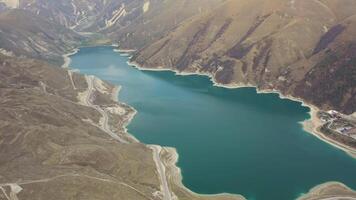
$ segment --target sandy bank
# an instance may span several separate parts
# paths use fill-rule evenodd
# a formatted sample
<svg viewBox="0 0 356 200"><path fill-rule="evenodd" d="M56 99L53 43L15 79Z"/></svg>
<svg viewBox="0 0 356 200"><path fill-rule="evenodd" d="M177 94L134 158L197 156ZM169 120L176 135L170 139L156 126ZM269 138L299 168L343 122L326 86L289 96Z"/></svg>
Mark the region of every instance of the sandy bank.
<svg viewBox="0 0 356 200"><path fill-rule="evenodd" d="M179 159L179 156L175 148L167 147L163 147L161 151L161 159L166 167L166 175L174 191L184 190L185 193L189 196L197 197L203 199L210 199L239 200L245 200L245 199L242 195L226 193L208 195L204 194L199 194L192 191L188 188L183 185L182 181L183 177L182 176L181 170L178 166L177 168L177 163Z"/></svg>
<svg viewBox="0 0 356 200"><path fill-rule="evenodd" d="M71 52L67 54L65 54L62 56L64 61L64 64L60 67L65 68L69 68L71 61L70 55L71 56L72 56L78 53L79 51L78 47L77 49L75 49Z"/></svg>
<svg viewBox="0 0 356 200"><path fill-rule="evenodd" d="M313 188L306 194L301 194L301 196L296 200L337 200L341 199L348 200L356 200L356 192L351 189L343 184L342 183L334 182L328 182L317 186Z"/></svg>

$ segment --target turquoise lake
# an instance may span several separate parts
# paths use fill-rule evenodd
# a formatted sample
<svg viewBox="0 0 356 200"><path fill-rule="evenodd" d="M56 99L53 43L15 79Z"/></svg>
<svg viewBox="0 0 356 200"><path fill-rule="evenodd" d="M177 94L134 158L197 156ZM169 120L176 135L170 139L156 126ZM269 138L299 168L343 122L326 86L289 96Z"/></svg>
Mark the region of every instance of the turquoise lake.
<svg viewBox="0 0 356 200"><path fill-rule="evenodd" d="M213 194L225 192L239 194L249 199L266 200L287 200L296 198L316 185L330 181L339 181L356 190L356 161L345 153L323 142L303 130L300 122L309 118L309 109L294 101L280 99L277 94L257 94L254 88L228 89L214 87L209 79L203 76L177 76L171 72L154 72L142 71L127 65L128 57L122 56L113 51L113 47L90 47L82 49L72 57L71 67L78 69L84 74L94 75L102 79L122 87L119 97L120 101L125 102L139 111L128 128L129 132L144 143L175 147L179 154L179 161L178 165L182 170L184 185L195 192L205 194Z"/></svg>

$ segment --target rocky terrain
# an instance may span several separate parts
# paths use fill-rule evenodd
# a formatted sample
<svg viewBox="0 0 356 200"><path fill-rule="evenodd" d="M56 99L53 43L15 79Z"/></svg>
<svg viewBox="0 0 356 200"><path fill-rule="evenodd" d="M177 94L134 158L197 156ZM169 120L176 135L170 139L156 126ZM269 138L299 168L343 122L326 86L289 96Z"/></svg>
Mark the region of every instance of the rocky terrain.
<svg viewBox="0 0 356 200"><path fill-rule="evenodd" d="M27 10L40 16L40 17L49 19L69 28L82 32L88 31L93 32L98 31L105 28L120 18L133 12L131 8L136 8L139 1L135 1L121 0L117 1L111 0L69 0L57 1L35 0L19 0L19 8Z"/></svg>
<svg viewBox="0 0 356 200"><path fill-rule="evenodd" d="M197 14L207 13L214 8L223 2L222 0L205 0L195 1L183 0L179 1L173 0L166 0L164 4L159 0L151 0L144 3L142 9L139 9L138 15L129 22L123 21L123 23L118 23L103 32L104 34L113 39L119 41L121 47L131 49L139 49L161 38L176 28L180 26L181 23L193 17Z"/></svg>
<svg viewBox="0 0 356 200"><path fill-rule="evenodd" d="M4 50L14 55L30 57L47 60L59 63L63 61L62 56L65 52L80 44L83 37L65 27L29 12L24 10L12 9L0 13L0 49Z"/></svg>
<svg viewBox="0 0 356 200"><path fill-rule="evenodd" d="M177 155L172 149L147 146L136 141L126 133L125 127L134 114L134 109L116 101L112 96L117 90L112 86L92 77L84 77L66 69L61 69L57 66L63 63L62 55L74 48L84 44L119 43L121 49L137 49L131 60L146 68L166 68L181 72L190 72L210 75L217 83L235 87L249 85L268 90L278 90L284 94L300 98L325 110L333 109L349 114L356 111L356 0L273 0L269 1L251 0L202 0L198 1L152 0L63 0L57 1L35 0L12 1L0 1L0 128L0 199L184 199L216 199L220 200L243 199L243 197L230 195L200 196L189 191L181 185L180 171L175 166ZM332 199L340 197L347 199L355 198L355 193L345 186L335 183L314 188L304 199Z"/></svg>
<svg viewBox="0 0 356 200"><path fill-rule="evenodd" d="M198 13L206 13L220 4L224 0L210 0L190 1L186 0L180 1L168 0L163 3L159 0L88 0L84 1L80 0L67 0L57 1L35 0L19 0L17 6L13 3L7 3L9 7L16 7L30 12L43 18L53 21L77 32L84 34L95 34L104 35L105 38L109 38L114 42L119 42L124 46L137 49L160 38L179 25L183 21L192 17Z"/></svg>
<svg viewBox="0 0 356 200"><path fill-rule="evenodd" d="M155 175L155 168L150 149L139 143L125 144L118 143L96 126L101 118L100 113L93 109L79 104L77 97L78 92L85 91L87 87L84 77L74 74L72 86L70 77L66 71L39 61L11 58L0 56L0 76L1 114L0 125L1 129L0 138L1 143L0 154L1 159L0 166L0 199L14 199L17 195L17 199L107 199L125 197L129 199L153 199L152 194L159 189L159 181ZM116 104L110 100L111 96L107 95L101 98L106 98L111 105Z"/></svg>

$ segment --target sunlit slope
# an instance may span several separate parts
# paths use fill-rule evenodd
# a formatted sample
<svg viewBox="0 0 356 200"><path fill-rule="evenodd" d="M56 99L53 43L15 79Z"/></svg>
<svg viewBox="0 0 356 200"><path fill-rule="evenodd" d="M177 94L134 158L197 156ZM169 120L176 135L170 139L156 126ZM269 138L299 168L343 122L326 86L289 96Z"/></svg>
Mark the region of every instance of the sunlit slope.
<svg viewBox="0 0 356 200"><path fill-rule="evenodd" d="M167 34L175 28L180 26L183 21L190 21L193 16L199 15L210 12L214 8L221 4L223 0L201 0L197 1L185 0L178 1L174 0L167 0L163 1L159 0L146 0L142 7L139 14L135 18L130 20L129 23L120 23L105 31L110 34L110 37L119 41L122 48L141 48L146 44L151 43L156 40Z"/></svg>
<svg viewBox="0 0 356 200"><path fill-rule="evenodd" d="M353 102L355 94L352 87L352 81L341 85L343 92L336 93L336 100L330 101L326 98L325 90L305 80L311 70L325 58L325 53L331 47L338 51L345 44L352 44L355 40L353 16L356 12L356 6L354 2L348 0L338 1L312 1L308 0L292 1L280 0L264 1L254 0L248 1L242 0L227 1L209 13L203 13L186 21L162 38L140 50L134 57L135 61L148 67L156 67L161 66L176 69L180 71L205 72L212 74L218 83L229 84L249 84L256 85L263 89L277 89L288 94L296 95L325 108L335 108L347 112L352 112L355 106L345 106ZM339 80L338 75L318 78L325 82L332 82L334 77ZM300 92L297 86L306 90L321 91L316 93ZM346 69L349 73L355 70L355 66ZM343 59L348 59L355 54L350 54ZM332 90L337 88L328 88Z"/></svg>

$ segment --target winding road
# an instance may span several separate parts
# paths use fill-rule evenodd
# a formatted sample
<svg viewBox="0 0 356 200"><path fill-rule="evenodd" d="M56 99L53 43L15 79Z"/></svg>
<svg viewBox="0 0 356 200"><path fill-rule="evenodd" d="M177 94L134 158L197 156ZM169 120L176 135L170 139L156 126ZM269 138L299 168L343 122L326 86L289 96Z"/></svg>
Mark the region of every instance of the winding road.
<svg viewBox="0 0 356 200"><path fill-rule="evenodd" d="M169 189L168 183L165 172L165 167L162 161L161 160L160 155L162 148L162 147L155 145L150 145L149 147L152 149L153 153L153 157L156 164L158 173L160 178L161 184L161 188L163 195L163 200L172 200L172 197L171 192Z"/></svg>
<svg viewBox="0 0 356 200"><path fill-rule="evenodd" d="M112 138L122 143L129 143L121 138L115 133L110 129L109 120L109 116L107 112L99 106L92 103L92 97L93 93L98 89L95 86L95 77L93 76L85 76L87 81L88 87L84 103L88 106L93 108L97 110L102 116L102 120L100 124L100 128L105 132L109 134ZM161 191L163 196L163 200L173 200L170 189L169 188L167 179L165 171L165 167L160 157L160 152L161 154L162 147L155 145L150 145L152 146L148 146L152 149L153 153L153 158L156 164L157 168L157 170L161 184Z"/></svg>
<svg viewBox="0 0 356 200"><path fill-rule="evenodd" d="M95 77L91 76L86 76L86 80L88 84L87 95L86 93L85 104L88 106L93 108L99 112L102 116L103 117L101 122L100 124L100 128L114 139L122 143L128 144L128 141L125 140L121 138L115 133L111 130L109 123L109 116L107 112L99 106L92 103L92 97L93 93L97 90L94 83Z"/></svg>

